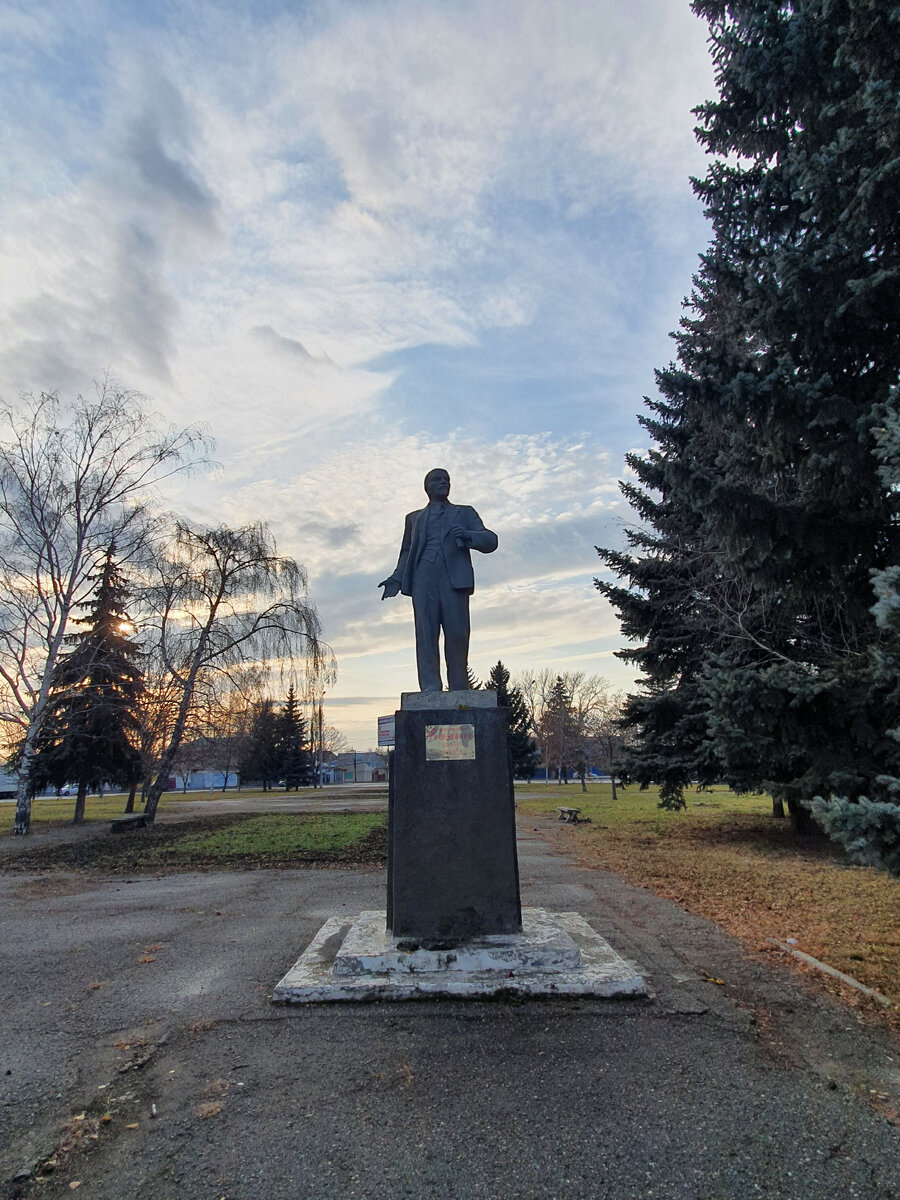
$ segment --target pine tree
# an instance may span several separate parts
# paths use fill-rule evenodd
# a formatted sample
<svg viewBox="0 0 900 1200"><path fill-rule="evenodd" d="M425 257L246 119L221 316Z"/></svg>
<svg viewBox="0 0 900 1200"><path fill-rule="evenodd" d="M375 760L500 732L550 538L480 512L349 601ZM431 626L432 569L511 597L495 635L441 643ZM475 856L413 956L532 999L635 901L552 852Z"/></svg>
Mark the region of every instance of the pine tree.
<svg viewBox="0 0 900 1200"><path fill-rule="evenodd" d="M682 366L656 373L661 399L645 401L653 416L638 417L657 445L646 458L631 453L626 460L640 484L623 483L622 491L642 519L642 527L625 532L630 552L598 550L614 574L629 581L626 587L602 579L594 582L619 612L623 632L632 644L618 655L636 665L644 674L645 690L628 698L623 719L640 733L639 740L623 753L619 765L622 778L642 784L659 783L662 807L684 808L683 789L690 782L712 783L722 771L708 744L707 728L709 711L705 667L718 624L716 583L723 583L705 540L701 520L684 497L685 478L712 474L720 440L706 415L716 378L728 371L736 350L710 279L717 268L709 257L696 281L692 304L696 317L685 321L677 338Z"/></svg>
<svg viewBox="0 0 900 1200"><path fill-rule="evenodd" d="M86 794L108 782L124 787L133 785L140 773L140 733L139 702L143 687L139 644L127 635L131 625L126 611L127 586L114 560L115 547L111 545L96 581L96 587L87 616L76 621L85 629L67 638L74 648L60 657L53 675L46 724L39 740L31 779L34 789L50 783L58 787L71 778L78 787L73 823L80 823L84 816Z"/></svg>
<svg viewBox="0 0 900 1200"><path fill-rule="evenodd" d="M871 668L882 638L874 620L871 575L897 559L897 532L888 491L879 475L877 432L900 371L900 334L896 320L898 256L898 59L888 7L861 0L822 0L789 8L774 3L696 5L711 22L719 69L720 100L701 109L702 139L712 153L739 155L745 165L716 165L700 187L719 245L740 288L740 328L755 347L750 363L720 391L721 419L732 433L718 459L719 478L694 501L749 597L745 608L756 643L736 638L710 663L711 732L716 750L731 778L748 786L767 784L783 791L795 817L802 821L801 803L818 792L838 791L852 798L872 789L891 754L889 696Z"/></svg>
<svg viewBox="0 0 900 1200"><path fill-rule="evenodd" d="M890 731L899 724L896 682L882 668L887 636L874 620L872 582L898 562L898 528L890 485L880 473L879 435L896 418L900 336L896 315L898 270L898 59L890 7L867 0L818 0L789 4L774 0L697 0L692 7L710 22L720 99L702 107L700 139L717 159L697 187L713 225L716 242L702 262L687 317L677 338L679 362L657 376L663 400L650 404L657 416L644 422L658 444L646 460L631 460L641 485L626 491L649 528L631 536L632 554L600 552L625 585L599 583L621 614L625 631L644 640L629 656L645 670L646 692L630 699L627 717L641 735L627 765L634 778L659 780L675 802L687 780L723 777L739 788L765 787L786 798L798 826L804 825L804 805L815 794L883 795L885 769L898 761Z"/></svg>
<svg viewBox="0 0 900 1200"><path fill-rule="evenodd" d="M817 797L812 804L814 815L831 837L843 846L852 860L861 864L885 868L900 877L900 771L894 766L877 779L883 790L882 799L873 801L864 796L851 803L843 796ZM877 598L874 615L885 637L874 656L875 668L885 687L892 690L891 712L900 711L900 563L872 573ZM900 405L886 419L877 439L885 484L889 487L900 477ZM900 726L889 730L890 737L900 744ZM892 494L900 517L900 495L895 489Z"/></svg>
<svg viewBox="0 0 900 1200"><path fill-rule="evenodd" d="M291 684L286 702L279 719L279 757L286 790L298 790L302 786L311 786L313 778L311 758L306 735L306 723L300 711L293 686Z"/></svg>
<svg viewBox="0 0 900 1200"><path fill-rule="evenodd" d="M279 719L273 700L265 699L257 703L239 768L241 783L260 782L263 791L267 791L281 776L280 736L281 732Z"/></svg>
<svg viewBox="0 0 900 1200"><path fill-rule="evenodd" d="M537 746L531 734L531 722L524 696L519 688L510 685L510 673L499 660L489 673L486 687L497 692L497 706L507 708L508 729L507 738L514 777L531 779L535 771L537 755Z"/></svg>

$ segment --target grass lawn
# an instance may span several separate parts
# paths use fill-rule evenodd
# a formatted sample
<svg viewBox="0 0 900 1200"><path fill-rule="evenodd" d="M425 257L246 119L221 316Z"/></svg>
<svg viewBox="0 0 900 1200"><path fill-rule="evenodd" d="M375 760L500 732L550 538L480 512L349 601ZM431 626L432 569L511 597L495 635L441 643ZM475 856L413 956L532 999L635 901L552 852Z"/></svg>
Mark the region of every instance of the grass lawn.
<svg viewBox="0 0 900 1200"><path fill-rule="evenodd" d="M36 830L54 827L71 823L75 804L75 796L68 797L40 797L33 800L31 812L31 827ZM87 821L109 821L123 814L126 799L124 795L114 794L101 798L89 795L86 799L86 807L85 812ZM11 834L15 813L15 802L0 804L0 836Z"/></svg>
<svg viewBox="0 0 900 1200"><path fill-rule="evenodd" d="M186 822L159 824L125 833L102 833L85 840L35 848L4 858L0 850L0 868L7 870L77 869L125 873L152 871L306 866L311 864L382 865L386 858L386 816L382 813L267 813L201 817Z"/></svg>
<svg viewBox="0 0 900 1200"><path fill-rule="evenodd" d="M895 1029L900 1025L900 880L873 869L850 865L832 843L796 839L787 820L772 819L769 796L737 796L725 787L686 793L688 810L674 814L658 808L656 789L621 788L614 804L610 784L589 784L586 795L578 784L518 784L516 790L520 813L557 817L557 806L579 807L592 824L552 826L586 865L610 870L719 924L753 950L778 953L766 939L796 939L796 948L850 975L896 1002L885 1014ZM819 972L815 977L858 1007L883 1014L883 1009Z"/></svg>
<svg viewBox="0 0 900 1200"><path fill-rule="evenodd" d="M283 788L266 792L252 788L244 788L239 791L230 789L224 793L220 790L177 792L165 792L161 798L158 812L175 811L185 802L231 800L268 800L286 795ZM31 826L35 831L71 824L75 803L75 796L63 797L38 797L32 803ZM110 821L123 814L126 800L125 794L113 793L102 796L90 795L86 798L85 823ZM0 838L12 834L15 809L15 802L0 803ZM353 784L343 785L339 795L349 800L364 795L371 799L371 791L360 792ZM318 789L308 788L286 794L292 798L317 797L323 793ZM143 811L143 804L138 796L135 805L135 812ZM336 794L337 789L330 789L329 794ZM385 806L388 797L385 791Z"/></svg>
<svg viewBox="0 0 900 1200"><path fill-rule="evenodd" d="M172 847L171 853L178 857L194 859L201 855L208 860L253 856L303 855L312 858L337 857L364 840L375 830L385 827L385 816L378 813L323 813L319 814L263 814L252 816L180 838Z"/></svg>

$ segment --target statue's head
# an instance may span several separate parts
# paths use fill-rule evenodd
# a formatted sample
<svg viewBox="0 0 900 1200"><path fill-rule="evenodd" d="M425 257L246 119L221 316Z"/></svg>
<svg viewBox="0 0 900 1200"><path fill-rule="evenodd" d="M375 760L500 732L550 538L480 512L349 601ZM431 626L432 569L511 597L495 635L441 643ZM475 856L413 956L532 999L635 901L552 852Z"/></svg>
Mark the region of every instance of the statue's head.
<svg viewBox="0 0 900 1200"><path fill-rule="evenodd" d="M444 468L434 468L427 473L424 480L424 488L430 500L447 498L450 490L450 479L449 474Z"/></svg>

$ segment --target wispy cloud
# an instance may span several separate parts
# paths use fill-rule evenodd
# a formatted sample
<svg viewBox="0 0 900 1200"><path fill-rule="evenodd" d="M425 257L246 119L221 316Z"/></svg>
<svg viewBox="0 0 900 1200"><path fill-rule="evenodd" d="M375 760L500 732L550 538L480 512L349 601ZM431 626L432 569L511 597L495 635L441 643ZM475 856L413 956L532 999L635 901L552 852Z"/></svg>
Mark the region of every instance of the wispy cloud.
<svg viewBox="0 0 900 1200"><path fill-rule="evenodd" d="M478 621L505 652L571 653L572 629L583 633L584 654L607 653L612 620L591 589L595 542L617 536L622 513L615 484L624 450L637 436L630 416L649 387L705 234L686 177L703 169L689 110L713 91L702 26L685 6L657 0L627 6L608 0L379 0L375 3L227 6L207 0L182 6L120 6L110 0L34 1L0 10L0 68L9 136L0 170L0 394L45 388L83 389L108 367L176 420L208 419L219 441L220 474L171 496L195 517L271 518L285 548L309 565L328 629L346 660L342 686L348 695L382 694L410 671L408 613L379 603L374 584L393 565L403 512L419 502L423 472L440 461L453 475L454 497L474 504L501 535L501 551L479 563Z"/></svg>

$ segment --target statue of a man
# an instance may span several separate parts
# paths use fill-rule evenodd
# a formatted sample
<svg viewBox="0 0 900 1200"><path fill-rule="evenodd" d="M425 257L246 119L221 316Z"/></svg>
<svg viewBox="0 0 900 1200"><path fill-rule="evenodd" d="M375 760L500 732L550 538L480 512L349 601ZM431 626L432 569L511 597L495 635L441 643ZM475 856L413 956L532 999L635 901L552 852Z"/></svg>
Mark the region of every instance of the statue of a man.
<svg viewBox="0 0 900 1200"><path fill-rule="evenodd" d="M412 597L414 614L419 687L422 692L442 691L439 656L439 633L442 628L449 690L468 690L467 658L470 631L469 597L475 589L470 550L492 553L498 546L497 535L485 527L477 512L471 506L449 504L450 478L445 469L432 469L425 477L424 486L429 499L428 506L407 514L399 559L393 573L377 586L384 588L383 600L401 593Z"/></svg>

